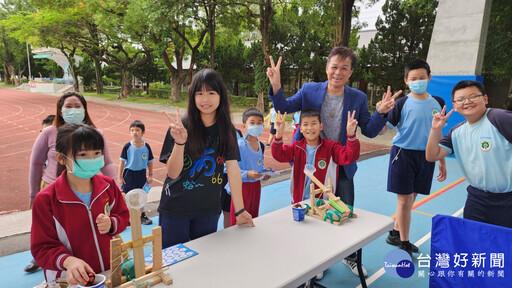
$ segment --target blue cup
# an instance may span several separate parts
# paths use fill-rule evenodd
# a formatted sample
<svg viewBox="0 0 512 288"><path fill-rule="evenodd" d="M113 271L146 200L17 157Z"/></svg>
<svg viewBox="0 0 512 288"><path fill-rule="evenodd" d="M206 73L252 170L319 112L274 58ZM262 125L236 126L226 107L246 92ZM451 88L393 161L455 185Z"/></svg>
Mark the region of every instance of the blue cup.
<svg viewBox="0 0 512 288"><path fill-rule="evenodd" d="M306 207L303 205L297 205L297 204L292 206L293 218L295 221L299 222L304 220L305 216Z"/></svg>

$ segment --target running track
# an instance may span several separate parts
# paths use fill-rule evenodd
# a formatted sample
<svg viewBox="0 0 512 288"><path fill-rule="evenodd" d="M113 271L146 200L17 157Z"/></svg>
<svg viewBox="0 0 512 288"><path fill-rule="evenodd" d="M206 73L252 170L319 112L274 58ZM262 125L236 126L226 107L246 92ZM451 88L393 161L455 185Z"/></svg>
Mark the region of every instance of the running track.
<svg viewBox="0 0 512 288"><path fill-rule="evenodd" d="M28 209L28 170L32 146L41 129L41 122L48 114L55 114L57 97L54 96L0 88L0 124L4 131L0 138L0 183L4 183L0 189L0 214L9 213ZM128 128L131 122L138 119L144 122L146 129L144 140L150 144L155 158L153 186L161 186L165 178L165 166L158 161L165 133L168 127L168 120L163 114L156 111L125 107L97 102L92 99L88 101L88 111L95 125L104 132L108 143L112 160L117 166L122 148L130 139ZM270 149L266 148L265 153L265 165L279 170L288 169L289 165L285 163L279 163L272 158ZM376 144L362 143L361 154L386 148L386 146ZM289 143L291 139L291 134L289 130L284 136L285 143ZM168 106L162 106L162 109L174 114L175 108ZM268 127L260 138L265 142L268 137ZM239 122L235 125L240 128Z"/></svg>

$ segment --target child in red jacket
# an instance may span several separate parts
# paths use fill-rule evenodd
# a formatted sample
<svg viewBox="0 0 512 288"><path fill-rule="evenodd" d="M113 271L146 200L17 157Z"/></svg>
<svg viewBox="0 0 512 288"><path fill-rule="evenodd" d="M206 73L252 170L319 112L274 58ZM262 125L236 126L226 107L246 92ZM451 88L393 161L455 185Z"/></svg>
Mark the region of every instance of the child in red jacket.
<svg viewBox="0 0 512 288"><path fill-rule="evenodd" d="M360 153L360 144L356 136L355 130L357 126L357 120L354 119L355 113L348 112L347 129L347 135L348 139L346 147L337 142L319 137L323 127L321 122L320 113L315 109L306 109L301 112L300 119L300 131L304 138L289 145L283 145L282 137L285 125L286 112L283 118L279 112L275 124L277 132L276 137L272 145L272 155L278 162L294 162L293 169L293 199L292 204L309 198L310 193L309 188L311 183L311 179L307 178L303 171L306 164L314 165L316 169L314 176L320 181L324 183L330 176L333 184L337 183L336 178L338 174L338 165L347 165L357 160Z"/></svg>
<svg viewBox="0 0 512 288"><path fill-rule="evenodd" d="M88 273L99 273L110 269L110 241L113 236L123 231L129 224L129 213L121 192L113 179L102 175L96 175L104 165L103 154L104 144L103 137L93 128L85 124L67 124L59 129L56 142L56 157L59 164L58 171L62 173L54 182L36 195L32 211L31 251L37 264L44 268L45 278L48 283L52 282L65 275L67 283L71 285L79 283L84 284L88 281Z"/></svg>

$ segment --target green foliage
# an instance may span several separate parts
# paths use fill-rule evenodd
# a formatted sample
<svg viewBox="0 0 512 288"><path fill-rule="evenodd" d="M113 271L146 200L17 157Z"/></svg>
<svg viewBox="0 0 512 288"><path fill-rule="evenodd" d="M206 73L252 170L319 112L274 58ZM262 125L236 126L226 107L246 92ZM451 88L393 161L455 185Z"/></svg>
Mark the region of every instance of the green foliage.
<svg viewBox="0 0 512 288"><path fill-rule="evenodd" d="M498 82L504 79L512 77L512 59L510 51L510 47L512 47L512 5L510 4L510 0L494 0L492 3L491 13L489 23L483 68L483 74Z"/></svg>
<svg viewBox="0 0 512 288"><path fill-rule="evenodd" d="M153 82L155 83L150 83L149 87L150 91L152 89L166 89L170 90L171 89L171 85L166 83L160 82Z"/></svg>
<svg viewBox="0 0 512 288"><path fill-rule="evenodd" d="M377 33L375 37L366 48L359 50L359 58L358 65L356 69L362 71L362 75L365 80L374 84L383 89L390 85L394 91L406 88L403 78L403 72L406 65L411 61L418 58L426 59L427 55L434 23L438 1L436 0L403 0L391 1L387 0L382 9L384 18L379 17L376 23Z"/></svg>

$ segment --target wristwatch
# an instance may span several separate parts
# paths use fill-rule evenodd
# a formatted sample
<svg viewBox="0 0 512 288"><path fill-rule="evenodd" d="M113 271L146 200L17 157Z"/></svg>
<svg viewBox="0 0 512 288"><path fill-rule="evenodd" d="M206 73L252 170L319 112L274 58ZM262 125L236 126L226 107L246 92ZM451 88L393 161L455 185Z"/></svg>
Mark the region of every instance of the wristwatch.
<svg viewBox="0 0 512 288"><path fill-rule="evenodd" d="M246 211L245 208L243 208L241 209L233 215L235 216L236 217L237 217L241 214Z"/></svg>

